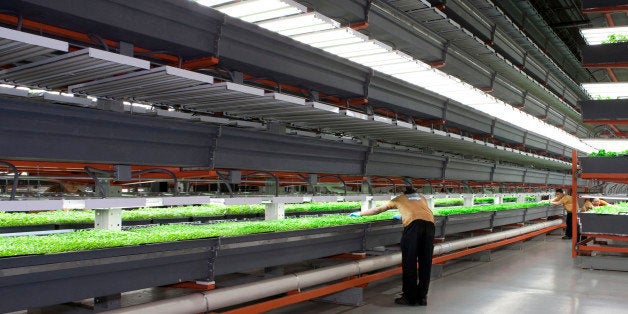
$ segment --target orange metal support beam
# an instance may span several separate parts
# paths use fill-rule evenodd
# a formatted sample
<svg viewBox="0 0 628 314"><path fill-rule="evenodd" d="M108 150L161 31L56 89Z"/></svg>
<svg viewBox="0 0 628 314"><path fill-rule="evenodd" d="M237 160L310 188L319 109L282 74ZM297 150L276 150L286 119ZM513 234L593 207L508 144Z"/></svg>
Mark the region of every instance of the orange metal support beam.
<svg viewBox="0 0 628 314"><path fill-rule="evenodd" d="M572 152L572 206L572 258L575 258L577 255L576 248L576 244L578 241L577 230L578 232L578 221L577 217L578 213L578 201L577 203L578 195L577 175L578 171L578 157L577 150L573 149Z"/></svg>
<svg viewBox="0 0 628 314"><path fill-rule="evenodd" d="M585 68L628 68L628 62L612 62L608 63L584 63L582 66Z"/></svg>
<svg viewBox="0 0 628 314"><path fill-rule="evenodd" d="M578 251L590 251L609 252L624 253L628 253L628 247L617 247L597 246L588 246L584 245L578 247Z"/></svg>
<svg viewBox="0 0 628 314"><path fill-rule="evenodd" d="M626 125L628 124L628 120L610 120L592 119L587 119L583 120L584 123L593 124L611 124Z"/></svg>
<svg viewBox="0 0 628 314"><path fill-rule="evenodd" d="M217 65L219 62L218 58L214 57L206 57L208 58L203 58L186 61L182 63L181 67L188 70L195 70L199 69L206 68Z"/></svg>
<svg viewBox="0 0 628 314"><path fill-rule="evenodd" d="M589 13L603 13L624 12L628 12L628 5L618 5L620 6L604 7L586 8L582 9L582 13L588 14Z"/></svg>

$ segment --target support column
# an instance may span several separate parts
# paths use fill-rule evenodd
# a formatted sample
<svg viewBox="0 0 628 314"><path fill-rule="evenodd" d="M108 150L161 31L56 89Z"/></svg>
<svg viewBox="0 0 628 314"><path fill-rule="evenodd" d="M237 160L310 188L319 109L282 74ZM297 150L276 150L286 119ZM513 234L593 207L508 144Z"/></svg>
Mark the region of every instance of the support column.
<svg viewBox="0 0 628 314"><path fill-rule="evenodd" d="M98 297L94 297L94 305L93 312L95 313L107 311L120 308L121 306L121 293L111 295Z"/></svg>
<svg viewBox="0 0 628 314"><path fill-rule="evenodd" d="M283 203L269 203L265 204L265 220L273 220L284 219L285 217L285 204Z"/></svg>
<svg viewBox="0 0 628 314"><path fill-rule="evenodd" d="M517 196L517 203L524 203L525 201L525 195L519 194Z"/></svg>
<svg viewBox="0 0 628 314"><path fill-rule="evenodd" d="M433 195L427 195L425 196L428 206L428 208L433 209L434 209L434 201L435 199Z"/></svg>
<svg viewBox="0 0 628 314"><path fill-rule="evenodd" d="M361 210L364 211L369 209L373 207L374 206L374 202L372 197L366 197L366 199L361 202Z"/></svg>
<svg viewBox="0 0 628 314"><path fill-rule="evenodd" d="M504 203L503 202L503 196L504 198L503 194L497 194L493 196L494 200L494 204L496 205Z"/></svg>
<svg viewBox="0 0 628 314"><path fill-rule="evenodd" d="M463 206L473 206L473 202L474 196L471 194L466 194L464 195L463 196Z"/></svg>
<svg viewBox="0 0 628 314"><path fill-rule="evenodd" d="M95 223L94 225L95 229L114 230L121 230L122 221L121 218L121 208L112 208L108 209L95 209Z"/></svg>

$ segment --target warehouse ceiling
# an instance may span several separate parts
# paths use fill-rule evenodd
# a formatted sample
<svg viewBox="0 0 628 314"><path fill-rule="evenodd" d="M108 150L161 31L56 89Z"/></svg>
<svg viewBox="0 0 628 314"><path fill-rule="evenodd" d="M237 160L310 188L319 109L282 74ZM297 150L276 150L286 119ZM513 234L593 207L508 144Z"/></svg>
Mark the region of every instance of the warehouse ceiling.
<svg viewBox="0 0 628 314"><path fill-rule="evenodd" d="M254 105L274 106L262 109L240 107L236 110L226 111L214 105L181 101L161 95L153 98L124 91L112 95L113 89L97 91L108 79L95 73L85 73L79 78L69 77L59 81L31 81L20 72L29 74L31 64L19 64L2 72L5 79L21 84L73 89L77 92L116 99L138 99L174 110L230 115L234 117L266 122L282 122L301 130L356 137L363 141L375 140L493 160L503 158L485 147L503 147L510 150L515 149L539 156L569 160L570 148L550 134L539 135L468 106L448 95L420 87L278 35L247 23L228 18L217 12L186 0L137 1L97 0L88 2L29 0L2 2L0 8L4 10L0 23L14 28L25 20L24 29L69 41L76 48L91 47L119 52L112 43L125 42L145 49L134 57L151 60L153 68L166 64L208 74L217 79L264 89L249 102ZM351 0L343 1L299 1L308 8L335 20L343 27L350 25L370 40L376 40L429 65L434 69L455 77L494 98L562 130L582 138L607 131L582 123L577 102L589 98L578 83L608 80L606 71L588 71L579 66L578 55L572 48L572 42L580 41L567 25L581 17L574 13L561 13L557 20L543 20L546 9L533 1L498 1L499 7L489 0L451 0L446 3L408 0L372 1ZM70 32L54 32L35 23L43 23L88 35L89 42L67 37ZM268 101L273 92L279 97L290 95L300 97L299 101ZM93 51L75 50L57 60L64 62L72 56L91 55ZM218 59L218 65L194 67L196 60ZM287 112L296 105L303 107L298 114ZM310 112L320 113L320 120L309 119ZM158 59L159 54L174 56L174 60ZM95 82L84 86L77 85L87 80ZM536 17L529 14L530 9L539 11ZM358 126L344 124L345 119ZM570 40L560 39L570 34ZM378 133L378 128L390 133ZM557 33L552 35L550 25Z"/></svg>

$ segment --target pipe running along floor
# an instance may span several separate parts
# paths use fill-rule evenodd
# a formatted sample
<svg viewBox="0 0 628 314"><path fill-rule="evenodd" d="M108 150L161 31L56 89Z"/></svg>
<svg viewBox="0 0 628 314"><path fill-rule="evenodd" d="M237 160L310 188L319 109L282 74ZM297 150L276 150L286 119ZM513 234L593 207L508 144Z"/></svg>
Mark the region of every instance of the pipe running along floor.
<svg viewBox="0 0 628 314"><path fill-rule="evenodd" d="M554 235L546 237L545 241L534 240L525 242L522 250L500 250L491 253L491 262L477 262L463 261L445 266L442 278L432 280L429 293L427 307L409 307L394 304L393 300L401 290L401 278L397 276L371 284L364 291L364 305L359 307L346 306L312 301L297 304L269 312L273 314L296 313L306 314L323 313L327 314L388 313L593 313L628 313L628 272L592 270L586 270L575 267L571 257L570 242Z"/></svg>

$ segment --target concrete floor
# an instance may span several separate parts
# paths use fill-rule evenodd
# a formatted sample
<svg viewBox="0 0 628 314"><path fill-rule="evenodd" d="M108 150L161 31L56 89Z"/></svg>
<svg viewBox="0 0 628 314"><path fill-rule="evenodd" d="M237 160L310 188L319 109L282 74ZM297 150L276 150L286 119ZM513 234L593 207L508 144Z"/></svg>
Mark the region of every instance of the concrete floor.
<svg viewBox="0 0 628 314"><path fill-rule="evenodd" d="M371 285L364 290L365 305L357 307L347 306L311 301L275 310L269 313L333 314L338 313L356 314L361 313L601 313L607 314L618 313L628 313L628 272L585 270L573 266L569 243L558 236L548 236L545 241L531 241L524 243L523 250L502 250L492 253L490 262L457 262L445 267L444 276L431 282L427 307L408 307L394 304L393 300L401 290L401 279L397 276Z"/></svg>

